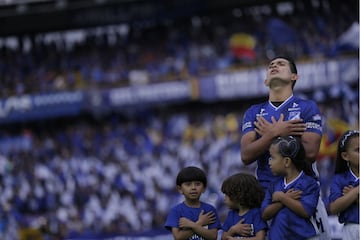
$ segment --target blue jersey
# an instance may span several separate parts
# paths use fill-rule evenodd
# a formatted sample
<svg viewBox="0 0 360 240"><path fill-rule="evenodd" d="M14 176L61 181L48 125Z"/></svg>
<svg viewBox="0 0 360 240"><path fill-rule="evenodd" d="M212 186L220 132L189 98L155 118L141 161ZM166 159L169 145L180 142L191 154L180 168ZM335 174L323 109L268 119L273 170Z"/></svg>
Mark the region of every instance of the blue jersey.
<svg viewBox="0 0 360 240"><path fill-rule="evenodd" d="M188 206L183 202L171 208L168 215L164 226L166 229L170 230L174 227L179 229L179 220L182 216L194 222L196 222L202 210L204 210L204 214L211 212L215 213L215 218L216 216L215 222L207 226L203 226L209 229L215 229L213 228L219 229L221 228L221 224L216 210L212 205L202 202L201 201L200 207L196 208L190 207ZM194 234L187 239L192 240L204 240L204 238L196 234Z"/></svg>
<svg viewBox="0 0 360 240"><path fill-rule="evenodd" d="M244 224L252 224L253 228L253 232L252 235L246 237L253 237L257 234L256 233L262 230L266 230L267 228L267 224L261 217L261 212L260 208L255 208L251 209L243 215L239 215L239 214L237 210L233 210L229 211L227 216L222 227L222 230L227 232L230 228L241 220L244 219ZM235 236L232 237L243 237L245 236L237 235Z"/></svg>
<svg viewBox="0 0 360 240"><path fill-rule="evenodd" d="M338 198L343 196L342 191L345 186L353 185L351 186L356 187L359 185L359 178L354 175L350 169L348 169L350 170L343 173L335 174L332 179L331 182L330 188L329 203L333 202ZM359 203L354 203L338 215L338 218L340 223L355 223L359 224Z"/></svg>
<svg viewBox="0 0 360 240"><path fill-rule="evenodd" d="M245 113L242 125L242 134L244 135L249 132L255 131L255 127L254 123L257 117L261 116L271 123L271 117L273 117L277 120L279 120L281 114L284 114L284 121L296 119L302 119L307 126L306 132L313 132L318 133L321 137L322 133L322 122L320 112L315 102L311 100L306 100L292 95L278 107L275 106L269 101L251 106ZM266 153L260 156L257 160L257 164L256 175L262 187L266 190L266 189L271 181L276 180L276 177L272 173L269 167L268 161L270 156L268 150ZM256 135L259 139L260 135Z"/></svg>
<svg viewBox="0 0 360 240"><path fill-rule="evenodd" d="M268 234L269 240L289 239L296 240L304 239L315 236L319 234L316 225L317 223L315 217L306 218L300 217L290 209L284 206L272 219ZM300 201L309 216L315 216L316 209L320 193L320 187L315 179L301 172L297 178L288 184L287 185L284 178L278 180L272 183L267 190L261 207L262 211L268 206L272 204L272 196L274 192L279 191L285 192L290 189L301 190L302 192Z"/></svg>

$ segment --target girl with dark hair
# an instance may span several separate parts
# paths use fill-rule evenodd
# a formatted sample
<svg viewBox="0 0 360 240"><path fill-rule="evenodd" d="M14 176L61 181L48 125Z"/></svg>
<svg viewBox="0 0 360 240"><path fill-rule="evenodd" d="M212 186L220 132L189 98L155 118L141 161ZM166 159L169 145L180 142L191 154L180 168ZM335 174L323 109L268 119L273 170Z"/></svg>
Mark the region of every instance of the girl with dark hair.
<svg viewBox="0 0 360 240"><path fill-rule="evenodd" d="M337 214L340 223L344 224L343 240L359 239L359 164L359 131L349 130L344 133L338 142L337 155L335 166L335 174L331 180L329 200L329 210L330 214Z"/></svg>
<svg viewBox="0 0 360 240"><path fill-rule="evenodd" d="M263 219L271 221L268 234L268 240L275 240L284 239L299 240L309 239L314 240L319 239L319 231L317 226L322 224L322 221L317 221L314 217L319 197L320 191L319 185L313 176L308 174L312 174L305 158L305 150L300 139L290 136L285 137L279 137L274 140L270 146L270 158L269 163L272 173L276 176L282 176L279 180L274 181L268 188L261 208Z"/></svg>

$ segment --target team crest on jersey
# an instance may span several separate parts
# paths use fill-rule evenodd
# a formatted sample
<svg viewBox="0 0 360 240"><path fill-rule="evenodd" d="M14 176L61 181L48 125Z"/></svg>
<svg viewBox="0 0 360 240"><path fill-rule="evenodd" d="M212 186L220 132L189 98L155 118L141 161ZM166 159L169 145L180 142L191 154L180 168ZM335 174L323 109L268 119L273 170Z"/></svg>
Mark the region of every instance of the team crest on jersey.
<svg viewBox="0 0 360 240"><path fill-rule="evenodd" d="M300 115L300 111L292 111L294 112L290 112L289 115L288 120L300 119L301 118Z"/></svg>

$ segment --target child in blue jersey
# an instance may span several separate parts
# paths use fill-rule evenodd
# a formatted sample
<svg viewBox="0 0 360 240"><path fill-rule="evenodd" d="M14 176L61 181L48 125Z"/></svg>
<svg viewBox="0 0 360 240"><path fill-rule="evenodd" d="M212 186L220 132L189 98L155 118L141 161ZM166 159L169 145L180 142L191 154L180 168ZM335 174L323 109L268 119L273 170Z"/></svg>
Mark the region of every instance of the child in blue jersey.
<svg viewBox="0 0 360 240"><path fill-rule="evenodd" d="M200 200L201 195L205 191L207 183L207 178L203 170L197 167L191 166L182 169L178 174L176 180L176 185L179 192L184 196L185 200L171 208L164 226L172 232L174 239L181 240L217 240L218 231L221 227L221 225L216 209L211 205Z"/></svg>
<svg viewBox="0 0 360 240"><path fill-rule="evenodd" d="M312 174L310 163L304 161L305 155L305 151L303 145L299 139L291 136L275 138L270 147L270 157L269 166L274 175L282 177L269 185L264 200L261 207L262 211L262 216L264 220L271 220L271 225L269 226L268 239L271 240L289 239L293 240L318 239L318 234L315 219L312 217L315 213L320 192L320 188Z"/></svg>
<svg viewBox="0 0 360 240"><path fill-rule="evenodd" d="M261 211L260 209L261 203L264 197L264 193L256 178L252 175L244 173L238 173L227 178L223 183L221 189L225 196L224 200L226 205L230 209L222 227L223 232L221 240L229 240L241 237L251 240L265 240L267 225L265 221L261 217Z"/></svg>
<svg viewBox="0 0 360 240"><path fill-rule="evenodd" d="M360 239L359 226L359 131L349 130L343 134L339 141L337 151L337 155L335 167L335 173L331 181L329 200L329 210L331 214L337 214L338 216L339 222L344 224L343 235L343 240L349 240Z"/></svg>

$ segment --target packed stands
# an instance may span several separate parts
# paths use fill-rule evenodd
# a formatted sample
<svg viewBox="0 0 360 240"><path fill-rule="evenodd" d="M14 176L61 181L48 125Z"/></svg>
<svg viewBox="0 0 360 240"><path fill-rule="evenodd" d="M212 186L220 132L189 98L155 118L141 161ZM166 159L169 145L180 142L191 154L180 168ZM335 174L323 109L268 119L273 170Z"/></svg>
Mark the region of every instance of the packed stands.
<svg viewBox="0 0 360 240"><path fill-rule="evenodd" d="M357 47L352 45L351 39L344 42L340 41L342 35L354 24L358 26L358 11L353 10L352 0L346 4L336 1L320 1L312 6L306 5L307 1L298 1L292 5L284 3L278 5L276 11L268 5L253 6L246 8L231 8L217 12L202 13L180 18L172 18L164 20L106 26L75 31L71 30L1 39L0 68L1 96L6 97L17 95L84 89L107 88L138 84L149 84L157 82L173 80L188 80L202 76L206 76L223 71L229 71L263 64L268 59L280 54L288 54L299 60L304 59L332 58L356 51Z"/></svg>
<svg viewBox="0 0 360 240"><path fill-rule="evenodd" d="M45 125L43 121L21 127L14 127L3 131L0 146L2 154L1 163L1 183L3 214L3 233L10 230L9 221L16 221L18 227L39 227L44 219L53 232L65 236L75 236L79 234L125 234L147 230L161 228L169 206L181 199L174 186L174 178L179 168L189 165L196 165L205 169L209 175L209 184L204 197L216 205L223 217L227 210L223 204L219 184L227 176L238 171L253 171L254 166L244 167L239 158L241 150L239 144L240 134L239 127L245 105L238 102L232 102L207 105L190 105L140 112L135 115L123 115L115 113L101 119L84 116L74 118L53 120ZM333 99L331 105L322 105L325 116L346 122L349 120L330 115L343 108L342 104L336 104L337 99ZM322 175L331 176L333 164L331 160L326 169L320 168ZM326 134L336 133L339 129L328 127ZM347 117L355 116L356 111Z"/></svg>

